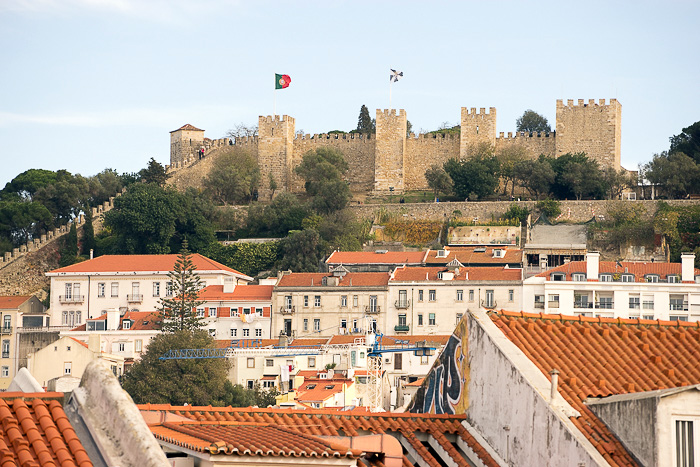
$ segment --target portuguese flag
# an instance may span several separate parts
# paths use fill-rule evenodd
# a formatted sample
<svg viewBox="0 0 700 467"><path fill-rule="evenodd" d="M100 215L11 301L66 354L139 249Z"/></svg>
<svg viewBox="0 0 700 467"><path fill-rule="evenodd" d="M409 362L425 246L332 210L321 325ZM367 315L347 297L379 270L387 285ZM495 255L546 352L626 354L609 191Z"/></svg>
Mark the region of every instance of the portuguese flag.
<svg viewBox="0 0 700 467"><path fill-rule="evenodd" d="M287 88L291 82L291 77L290 79L289 75L285 75L275 74L275 89L280 89Z"/></svg>

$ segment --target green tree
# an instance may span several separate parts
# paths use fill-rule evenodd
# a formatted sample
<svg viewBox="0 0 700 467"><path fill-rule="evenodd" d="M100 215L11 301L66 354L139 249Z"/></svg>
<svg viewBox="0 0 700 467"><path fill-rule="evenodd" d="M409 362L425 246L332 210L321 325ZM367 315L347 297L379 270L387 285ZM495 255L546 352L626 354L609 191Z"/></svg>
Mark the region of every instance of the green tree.
<svg viewBox="0 0 700 467"><path fill-rule="evenodd" d="M509 210L504 213L502 217L504 219L516 219L522 224L526 222L529 215L529 210L516 204L512 204L509 209Z"/></svg>
<svg viewBox="0 0 700 467"><path fill-rule="evenodd" d="M543 116L532 110L528 109L523 114L523 115L516 120L517 131L521 132L536 133L551 133L551 128L547 119Z"/></svg>
<svg viewBox="0 0 700 467"><path fill-rule="evenodd" d="M158 360L170 350L218 348L217 343L206 331L200 330L195 332L181 331L160 334L151 340L146 351L142 356L122 378L122 386L137 404L147 403L181 405L187 404L199 406L223 406L227 388L230 384L227 379L229 361L223 358Z"/></svg>
<svg viewBox="0 0 700 467"><path fill-rule="evenodd" d="M272 172L269 172L268 177L269 175L269 188L271 192L270 199L273 199L275 193L278 188L278 184Z"/></svg>
<svg viewBox="0 0 700 467"><path fill-rule="evenodd" d="M375 133L375 126L373 121L370 116L369 111L366 105L362 105L360 111L356 132L366 134L370 134Z"/></svg>
<svg viewBox="0 0 700 467"><path fill-rule="evenodd" d="M499 180L499 164L497 159L493 156L477 156L464 160L451 159L444 164L444 169L453 181L453 189L457 196L461 198L470 198L474 195L480 199L493 194L498 186Z"/></svg>
<svg viewBox="0 0 700 467"><path fill-rule="evenodd" d="M92 209L88 207L85 213L85 222L83 228L82 251L82 255L89 255L91 250L96 250L96 245L93 222Z"/></svg>
<svg viewBox="0 0 700 467"><path fill-rule="evenodd" d="M283 240L280 247L281 258L277 268L281 270L291 270L295 272L318 272L321 261L325 252L319 234L316 230L311 230L296 231Z"/></svg>
<svg viewBox="0 0 700 467"><path fill-rule="evenodd" d="M165 167L161 164L156 161L152 156L146 168L142 169L139 173L140 179L145 183L151 183L155 184L159 186L164 186L167 180L170 176L166 171Z"/></svg>
<svg viewBox="0 0 700 467"><path fill-rule="evenodd" d="M279 258L279 241L271 241L273 242L255 243L236 243L228 245L223 245L218 242L212 243L204 252L205 256L250 276L255 276L262 271L271 270Z"/></svg>
<svg viewBox="0 0 700 467"><path fill-rule="evenodd" d="M4 188L0 193L0 199L7 200L17 200L17 198L24 200L31 200L38 189L45 187L55 182L57 178L56 172L43 169L30 169L14 177Z"/></svg>
<svg viewBox="0 0 700 467"><path fill-rule="evenodd" d="M551 165L555 173L555 179L552 185L551 190L554 196L559 199L570 199L574 198L579 199L583 197L597 199L601 199L605 197L605 184L601 170L597 161L588 158L584 152L577 153L568 153L556 158L548 157L540 157Z"/></svg>
<svg viewBox="0 0 700 467"><path fill-rule="evenodd" d="M544 199L546 200L541 200L536 203L535 208L543 214L552 219L556 218L561 212L560 204L558 200L550 199Z"/></svg>
<svg viewBox="0 0 700 467"><path fill-rule="evenodd" d="M250 202L260 183L260 173L256 159L247 151L235 148L217 156L208 175L204 180L204 186L214 201L221 204L241 204Z"/></svg>
<svg viewBox="0 0 700 467"><path fill-rule="evenodd" d="M192 260L192 255L187 248L186 240L172 271L168 273L172 298L162 298L160 302L161 308L159 314L159 320L162 324L162 331L168 333L179 331L187 331L192 332L202 328L205 320L197 314L196 308L205 302L199 300L199 290L203 287L201 279Z"/></svg>
<svg viewBox="0 0 700 467"><path fill-rule="evenodd" d="M87 179L79 175L74 176L69 172L65 170L60 170L56 172L56 179L51 183L38 189L35 193L32 199L44 205L51 213L54 218L55 225L64 224L76 217L85 207L89 201L89 184Z"/></svg>
<svg viewBox="0 0 700 467"><path fill-rule="evenodd" d="M88 177L90 199L89 200L91 206L99 206L113 196L120 192L124 186L122 178L114 169L106 169L92 177Z"/></svg>
<svg viewBox="0 0 700 467"><path fill-rule="evenodd" d="M32 239L36 238L50 230L54 225L53 217L47 208L42 203L31 201L10 201L8 202L0 201L0 238L3 238L10 243L8 250L26 243Z"/></svg>
<svg viewBox="0 0 700 467"><path fill-rule="evenodd" d="M511 189L511 197L514 193L514 188L517 178L515 167L520 162L526 160L527 156L527 151L522 145L515 145L501 148L496 155L500 165L500 175L503 182L503 195L507 194L508 186L510 183Z"/></svg>
<svg viewBox="0 0 700 467"><path fill-rule="evenodd" d="M437 199L440 193L448 193L452 186L452 181L443 167L438 164L433 164L425 173L425 177L429 187L433 191L435 199Z"/></svg>
<svg viewBox="0 0 700 467"><path fill-rule="evenodd" d="M603 179L608 197L608 199L618 199L626 188L632 187L636 186L636 178L630 173L624 169L616 170L610 166L602 170Z"/></svg>
<svg viewBox="0 0 700 467"><path fill-rule="evenodd" d="M537 160L525 160L517 162L514 166L513 171L514 176L521 186L525 188L531 195L538 199L543 195L547 195L550 191L556 175L550 164L541 158Z"/></svg>
<svg viewBox="0 0 700 467"><path fill-rule="evenodd" d="M700 164L700 121L698 121L688 127L684 128L681 133L670 138L670 146L669 153L681 152L692 158L696 163Z"/></svg>
<svg viewBox="0 0 700 467"><path fill-rule="evenodd" d="M63 239L63 243L59 252L60 256L59 263L60 268L73 264L77 261L78 249L78 240L77 229L75 223L72 223L68 233Z"/></svg>
<svg viewBox="0 0 700 467"><path fill-rule="evenodd" d="M319 148L314 151L310 151L303 155L302 161L294 170L296 174L302 177L305 181L305 189L308 195L312 197L312 205L318 212L327 214L344 208L351 197L349 186L343 178L348 169L348 164L344 159L342 153L332 148Z"/></svg>
<svg viewBox="0 0 700 467"><path fill-rule="evenodd" d="M268 236L279 237L286 236L290 230L298 230L302 229L302 222L310 213L309 207L299 201L296 195L288 192L282 192L268 205L258 204L254 204L249 208L249 212L247 220L246 234L255 237L263 237Z"/></svg>
<svg viewBox="0 0 700 467"><path fill-rule="evenodd" d="M685 196L690 193L697 193L700 189L700 169L692 158L681 152L669 153L664 152L660 154L655 154L651 162L647 163L646 177L652 184L661 185L663 190L671 197L676 198L680 198Z"/></svg>

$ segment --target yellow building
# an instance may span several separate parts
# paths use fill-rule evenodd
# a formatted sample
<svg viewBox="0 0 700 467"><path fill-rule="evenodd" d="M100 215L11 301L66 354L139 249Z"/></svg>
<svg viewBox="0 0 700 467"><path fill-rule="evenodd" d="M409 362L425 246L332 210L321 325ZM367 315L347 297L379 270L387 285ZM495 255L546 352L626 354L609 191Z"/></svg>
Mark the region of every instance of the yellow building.
<svg viewBox="0 0 700 467"><path fill-rule="evenodd" d="M18 329L27 328L42 327L48 324L44 306L35 296L0 296L0 339L1 343L0 364L0 390L6 390L19 369L19 336Z"/></svg>

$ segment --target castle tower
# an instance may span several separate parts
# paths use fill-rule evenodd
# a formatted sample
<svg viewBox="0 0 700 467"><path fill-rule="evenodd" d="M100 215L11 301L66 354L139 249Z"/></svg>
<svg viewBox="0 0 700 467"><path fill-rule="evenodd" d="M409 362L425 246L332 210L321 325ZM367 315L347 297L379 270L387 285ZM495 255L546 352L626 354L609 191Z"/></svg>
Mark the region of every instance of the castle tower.
<svg viewBox="0 0 700 467"><path fill-rule="evenodd" d="M196 154L203 144L204 140L204 130L199 129L190 124L186 124L176 130L170 132L171 149L170 154L170 166L177 166Z"/></svg>
<svg viewBox="0 0 700 467"><path fill-rule="evenodd" d="M391 191L402 192L404 188L404 157L406 150L407 119L405 110L401 109L397 116L396 109L388 110L377 109L376 114L375 170L374 185L374 191Z"/></svg>
<svg viewBox="0 0 700 467"><path fill-rule="evenodd" d="M583 99L578 99L578 104L574 106L574 101L569 99L565 106L562 99L556 101L556 158L567 153L585 152L588 157L599 162L601 168L612 167L616 170L620 170L621 144L621 104L615 99L611 99L607 106L604 98L597 102L590 98L586 104Z"/></svg>
<svg viewBox="0 0 700 467"><path fill-rule="evenodd" d="M269 184L270 174L274 177L278 187L278 192L291 190L293 165L293 149L295 129L295 122L293 118L286 115L260 116L258 128L258 161L261 177L259 193L259 200L269 200L271 193Z"/></svg>
<svg viewBox="0 0 700 467"><path fill-rule="evenodd" d="M488 114L484 108L480 108L478 114L475 108L468 109L462 106L461 111L460 154L460 159L464 159L468 157L468 148L473 145L481 143L488 143L493 146L496 142L496 108L490 107Z"/></svg>

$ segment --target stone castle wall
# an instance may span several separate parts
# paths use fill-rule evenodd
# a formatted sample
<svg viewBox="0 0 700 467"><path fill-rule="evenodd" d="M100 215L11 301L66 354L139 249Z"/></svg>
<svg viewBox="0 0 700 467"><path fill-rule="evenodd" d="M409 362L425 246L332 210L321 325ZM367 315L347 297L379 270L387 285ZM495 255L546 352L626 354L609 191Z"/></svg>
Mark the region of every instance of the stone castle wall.
<svg viewBox="0 0 700 467"><path fill-rule="evenodd" d="M406 135L407 116L404 110L377 110L376 117L377 137L351 134L311 135L295 135L295 120L288 116L268 116L259 118L259 137L237 138L234 143L251 151L258 158L261 174L260 199L270 199L269 174L273 174L278 186L277 193L286 190L297 192L303 191L303 181L292 172L307 151L320 147L330 146L342 152L350 167L348 178L352 192L421 190L428 188L424 173L432 164L441 164L451 158L468 158L470 146L481 143L491 144L497 152L508 147L521 146L533 158L541 154L558 157L565 153L584 152L603 167L620 168L621 106L615 98L606 105L604 99L585 102L580 98L576 106L571 99L565 106L562 100L557 100L556 131L548 134L496 133L496 108L461 108L460 136L426 135ZM192 154L183 155L183 148L172 146L171 151L171 172L193 164ZM210 140L204 138L207 153L217 145L228 144L228 139ZM172 133L171 141L188 141L185 129Z"/></svg>

